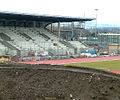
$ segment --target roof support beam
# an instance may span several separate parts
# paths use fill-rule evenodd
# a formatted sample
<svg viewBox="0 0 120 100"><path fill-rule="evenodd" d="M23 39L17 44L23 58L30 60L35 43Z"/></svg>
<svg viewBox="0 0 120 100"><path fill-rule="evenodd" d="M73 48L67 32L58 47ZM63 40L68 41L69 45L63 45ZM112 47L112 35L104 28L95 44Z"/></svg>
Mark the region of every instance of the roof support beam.
<svg viewBox="0 0 120 100"><path fill-rule="evenodd" d="M71 24L72 34L71 38L73 41L74 31L74 22L71 22Z"/></svg>
<svg viewBox="0 0 120 100"><path fill-rule="evenodd" d="M61 35L60 30L60 22L58 22L58 32L59 40L60 42L60 35L61 37L60 33Z"/></svg>

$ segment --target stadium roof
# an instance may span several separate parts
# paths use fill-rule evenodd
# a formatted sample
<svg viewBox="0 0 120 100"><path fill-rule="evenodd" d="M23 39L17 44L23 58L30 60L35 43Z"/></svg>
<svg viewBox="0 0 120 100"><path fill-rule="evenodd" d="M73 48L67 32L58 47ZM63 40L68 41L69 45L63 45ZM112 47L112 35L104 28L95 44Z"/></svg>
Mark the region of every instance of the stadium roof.
<svg viewBox="0 0 120 100"><path fill-rule="evenodd" d="M118 34L114 33L100 33L102 34L97 34L99 35L110 36L120 36L119 32Z"/></svg>
<svg viewBox="0 0 120 100"><path fill-rule="evenodd" d="M58 22L66 22L81 21L88 21L95 20L95 18L79 18L69 17L57 16L43 15L30 14L20 13L6 12L0 12L0 19L3 20L21 20L30 21L34 21L49 22L53 22L51 23Z"/></svg>

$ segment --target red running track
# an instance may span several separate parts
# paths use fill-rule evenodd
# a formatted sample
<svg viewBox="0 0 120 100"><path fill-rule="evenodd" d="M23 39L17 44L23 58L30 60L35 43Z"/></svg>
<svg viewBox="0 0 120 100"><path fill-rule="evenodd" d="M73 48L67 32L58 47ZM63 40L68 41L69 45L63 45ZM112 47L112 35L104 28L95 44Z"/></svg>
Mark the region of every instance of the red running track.
<svg viewBox="0 0 120 100"><path fill-rule="evenodd" d="M62 64L75 63L89 62L103 61L117 60L120 60L120 56L110 56L106 57L102 57L88 58L78 58L64 59L50 60L34 61L30 62L16 62L19 63L32 64L48 64L55 65ZM120 70L108 70L115 73L120 73Z"/></svg>
<svg viewBox="0 0 120 100"><path fill-rule="evenodd" d="M120 56L111 56L107 57L102 57L88 58L78 58L64 59L50 60L43 60L39 61L25 62L17 62L20 63L33 64L50 64L54 65L63 64L72 63L76 63L89 62L103 61L117 60L120 60Z"/></svg>
<svg viewBox="0 0 120 100"><path fill-rule="evenodd" d="M108 71L115 73L120 74L120 70L105 70Z"/></svg>

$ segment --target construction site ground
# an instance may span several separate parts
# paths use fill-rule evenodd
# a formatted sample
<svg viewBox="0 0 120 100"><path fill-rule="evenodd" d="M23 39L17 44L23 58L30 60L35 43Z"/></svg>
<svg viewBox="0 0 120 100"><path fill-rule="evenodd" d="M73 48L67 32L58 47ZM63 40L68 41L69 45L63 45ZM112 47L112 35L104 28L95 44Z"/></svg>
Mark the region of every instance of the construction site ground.
<svg viewBox="0 0 120 100"><path fill-rule="evenodd" d="M96 69L69 66L51 65L46 65L40 64L35 65L23 64L0 64L0 100L120 100L120 75Z"/></svg>

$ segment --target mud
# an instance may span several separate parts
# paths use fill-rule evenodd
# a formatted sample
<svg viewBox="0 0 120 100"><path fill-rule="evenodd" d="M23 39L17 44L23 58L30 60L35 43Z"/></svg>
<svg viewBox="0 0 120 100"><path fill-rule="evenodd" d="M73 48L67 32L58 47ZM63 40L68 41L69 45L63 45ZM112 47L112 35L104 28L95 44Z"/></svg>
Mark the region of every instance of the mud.
<svg viewBox="0 0 120 100"><path fill-rule="evenodd" d="M101 70L85 68L80 67L66 66L39 65L35 65L15 64L0 64L0 100L120 100L120 75L111 73L112 72L106 72Z"/></svg>

